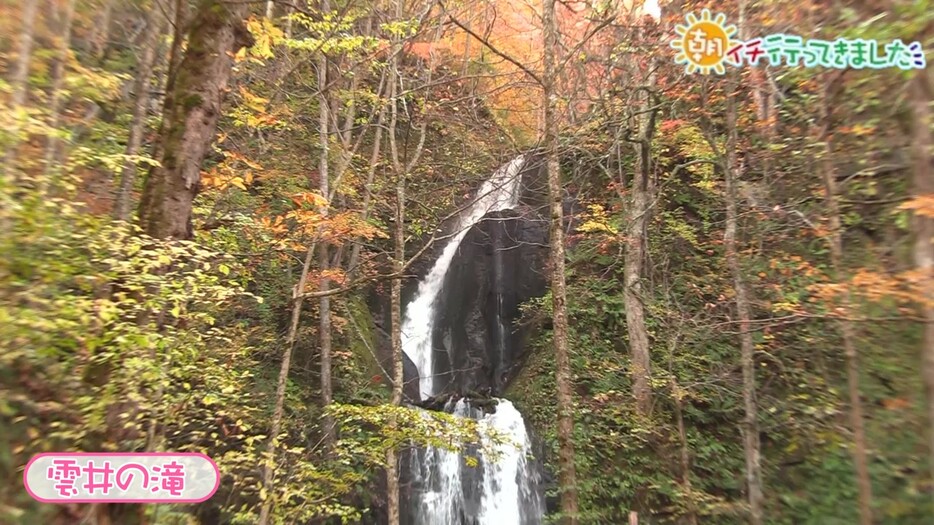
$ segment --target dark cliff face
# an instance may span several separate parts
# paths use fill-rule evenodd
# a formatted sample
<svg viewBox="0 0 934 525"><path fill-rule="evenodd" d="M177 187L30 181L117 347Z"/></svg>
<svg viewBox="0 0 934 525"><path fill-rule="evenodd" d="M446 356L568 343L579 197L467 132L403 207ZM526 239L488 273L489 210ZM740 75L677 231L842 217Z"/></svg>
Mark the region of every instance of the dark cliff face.
<svg viewBox="0 0 934 525"><path fill-rule="evenodd" d="M549 208L547 182L542 157L532 154L522 170L522 192L517 209L490 213L470 229L462 241L445 278L439 300L433 335L434 359L434 373L439 380L439 393L502 395L525 361L527 340L540 326L522 326L517 323L520 317L520 305L545 294L548 284L547 265L549 253ZM573 199L565 197L564 202L567 228L574 228L576 205Z"/></svg>
<svg viewBox="0 0 934 525"><path fill-rule="evenodd" d="M546 289L545 267L548 237L547 223L525 205L518 209L488 214L467 233L444 280L433 337L436 354L435 371L444 386L442 392L475 392L496 395L504 391L521 362L528 333L515 323L520 316L519 307L524 301L543 295Z"/></svg>
<svg viewBox="0 0 934 525"><path fill-rule="evenodd" d="M393 368L392 359L390 303L387 283L384 294L382 289L373 288L369 291L367 303L373 319L373 324L371 328L374 332L376 344L376 356L384 373L385 380L389 383ZM419 376L417 367L407 355L403 354L403 370L404 376L403 395L408 402L415 403L419 402Z"/></svg>
<svg viewBox="0 0 934 525"><path fill-rule="evenodd" d="M530 329L518 327L519 306L527 300L542 296L547 289L548 227L547 182L540 157L532 155L522 170L522 194L517 209L490 213L468 231L446 275L439 299L433 334L435 373L439 383L439 394L476 392L491 395L501 394L515 376L523 360ZM379 359L389 371L391 364L391 357L388 286L383 294L372 289L369 301L377 329ZM409 268L420 278L407 281L403 289L403 302L407 304L413 297L418 285L444 247L444 242L436 242ZM416 365L404 356L405 396L412 402L418 402L418 381ZM452 220L440 227L442 237L451 235Z"/></svg>

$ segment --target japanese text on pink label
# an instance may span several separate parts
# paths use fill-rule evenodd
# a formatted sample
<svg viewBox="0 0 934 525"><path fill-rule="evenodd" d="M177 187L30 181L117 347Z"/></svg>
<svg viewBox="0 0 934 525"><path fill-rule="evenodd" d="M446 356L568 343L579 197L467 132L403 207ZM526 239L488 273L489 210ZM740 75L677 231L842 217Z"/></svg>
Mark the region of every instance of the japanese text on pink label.
<svg viewBox="0 0 934 525"><path fill-rule="evenodd" d="M220 475L216 464L205 455L194 453L43 453L32 458L24 472L24 483L27 491L34 498L42 502L57 503L91 502L190 503L205 501L215 493L220 483Z"/></svg>

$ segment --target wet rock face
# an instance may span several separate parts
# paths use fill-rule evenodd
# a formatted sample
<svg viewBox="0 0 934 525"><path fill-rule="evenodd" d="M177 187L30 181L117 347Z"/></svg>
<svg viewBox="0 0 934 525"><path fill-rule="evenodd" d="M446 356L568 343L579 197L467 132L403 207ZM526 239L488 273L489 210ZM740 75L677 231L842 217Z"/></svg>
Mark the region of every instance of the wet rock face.
<svg viewBox="0 0 934 525"><path fill-rule="evenodd" d="M375 331L376 349L376 356L382 369L385 373L386 384L391 386L390 380L393 368L391 336L389 332L391 328L388 294L381 294L371 290L369 300L369 305L373 319L373 324L371 328ZM403 393L404 398L409 402L415 403L419 401L419 376L417 367L408 356L403 353L403 372L404 376Z"/></svg>
<svg viewBox="0 0 934 525"><path fill-rule="evenodd" d="M501 394L520 367L528 332L515 323L520 316L519 307L523 302L544 294L547 282L544 271L548 253L548 224L528 206L489 214L467 233L445 278L432 342L436 352L435 371L443 386L442 392L476 392L486 395Z"/></svg>
<svg viewBox="0 0 934 525"><path fill-rule="evenodd" d="M530 330L517 327L514 322L519 318L519 305L529 299L542 296L547 289L548 219L547 181L541 156L531 155L521 173L522 178L520 204L516 209L488 214L481 222L473 226L464 238L445 278L433 334L435 372L439 386L438 396L447 393L492 395L501 394L516 375L521 364ZM391 370L390 317L389 286L387 282L382 289L371 288L368 301L376 328L378 358L386 370ZM403 304L408 305L422 280L446 244L442 241L434 243L409 269L416 277L405 282L403 288ZM408 356L404 356L404 397L416 404L419 400L418 369ZM442 239L452 234L453 220L439 226ZM410 248L416 250L416 242Z"/></svg>

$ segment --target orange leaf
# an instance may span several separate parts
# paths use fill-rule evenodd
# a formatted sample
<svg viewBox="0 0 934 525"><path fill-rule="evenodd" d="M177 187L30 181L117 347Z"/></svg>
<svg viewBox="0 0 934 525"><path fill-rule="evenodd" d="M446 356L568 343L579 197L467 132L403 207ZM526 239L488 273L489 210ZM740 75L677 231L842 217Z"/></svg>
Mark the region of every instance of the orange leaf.
<svg viewBox="0 0 934 525"><path fill-rule="evenodd" d="M927 217L934 218L934 194L926 194L917 196L900 205L898 208L905 210L913 210L916 215Z"/></svg>

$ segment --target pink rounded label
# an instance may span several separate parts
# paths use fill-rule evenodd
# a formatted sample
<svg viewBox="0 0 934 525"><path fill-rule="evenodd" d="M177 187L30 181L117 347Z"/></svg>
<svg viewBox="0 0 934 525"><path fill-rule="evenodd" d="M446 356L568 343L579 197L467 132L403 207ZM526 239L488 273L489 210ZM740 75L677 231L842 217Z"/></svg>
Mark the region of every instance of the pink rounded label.
<svg viewBox="0 0 934 525"><path fill-rule="evenodd" d="M95 502L154 503L195 503L207 500L216 492L220 483L220 473L216 464L206 455L198 453L42 453L33 457L26 466L23 477L26 490L37 501L52 503L90 503Z"/></svg>

